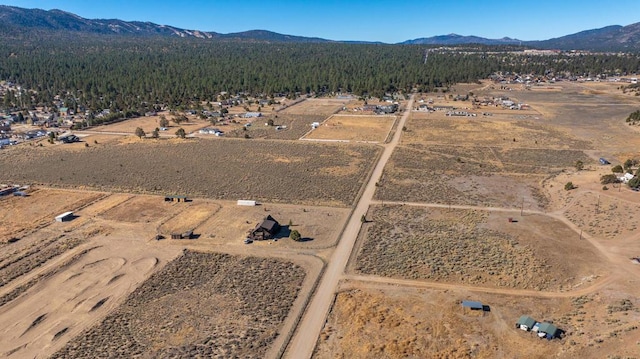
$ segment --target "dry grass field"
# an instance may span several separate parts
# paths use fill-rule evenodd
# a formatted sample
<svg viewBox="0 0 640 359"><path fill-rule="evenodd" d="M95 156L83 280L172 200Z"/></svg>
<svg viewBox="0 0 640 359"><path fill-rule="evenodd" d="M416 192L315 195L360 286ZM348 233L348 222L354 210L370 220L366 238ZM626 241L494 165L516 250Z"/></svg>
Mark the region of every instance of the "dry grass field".
<svg viewBox="0 0 640 359"><path fill-rule="evenodd" d="M137 356L162 357L192 357L262 358L276 337L302 284L305 272L302 268L290 262L252 257L237 257L224 254L202 253L189 251L152 276L133 292L121 306L109 315L98 325L84 332L51 357L58 358L92 357L98 353L110 357L133 357Z"/></svg>
<svg viewBox="0 0 640 359"><path fill-rule="evenodd" d="M637 321L640 317L639 302L634 296L622 297L605 292L570 298L544 298L476 293L456 290L431 290L391 287L367 288L362 283L348 283L345 290L339 293L314 354L314 358L379 358L383 359L408 358L541 358L553 357L568 358L637 358L637 343L640 339ZM538 339L534 333L519 330L513 326L521 315L529 315L540 321L550 321L566 332L563 339L551 341ZM490 307L490 311L478 314L461 308L461 300L477 300Z"/></svg>
<svg viewBox="0 0 640 359"><path fill-rule="evenodd" d="M164 115L169 122L169 126L167 131L161 131L162 134L167 133L173 135L178 128L182 127L187 133L191 133L209 125L210 125L208 121L200 119L196 116L189 115L187 117L190 121L180 123L179 125L170 120L175 117L167 112L163 112L155 116L145 116L126 120L110 124L93 127L89 131L96 132L103 132L118 133L135 134L135 129L139 127L143 129L149 136L153 130L160 127L159 123L161 115Z"/></svg>
<svg viewBox="0 0 640 359"><path fill-rule="evenodd" d="M320 126L312 131L303 138L308 139L356 141L371 142L383 142L387 139L388 135L396 120L396 116L360 116L338 115L333 115Z"/></svg>
<svg viewBox="0 0 640 359"><path fill-rule="evenodd" d="M226 137L244 138L247 135L254 139L297 140L310 130L312 122L321 122L326 119L326 115L311 114L305 115L295 114L279 113L276 115L258 118L251 121L252 125L245 128L238 128L225 133ZM264 126L268 123L269 119L273 120L274 126ZM226 130L226 128L221 128L221 130Z"/></svg>
<svg viewBox="0 0 640 359"><path fill-rule="evenodd" d="M610 239L615 239L632 235L637 234L640 227L640 219L637 214L638 204L639 198L632 202L627 200L589 192L585 193L581 193L574 199L572 204L565 210L565 216L579 227L588 233L599 238ZM634 193L635 197L640 197L640 194Z"/></svg>
<svg viewBox="0 0 640 359"><path fill-rule="evenodd" d="M198 226L190 227L186 225L181 220L186 217L183 212L169 221L176 228L194 228L194 233L201 235L193 246L205 248L209 246L246 246L242 244L249 231L262 221L265 216L270 215L277 220L285 227L280 234L281 238L277 241L254 242L251 246L270 250L288 248L298 249L309 248L326 248L335 244L349 212L347 208L315 207L304 207L292 205L267 203L253 207L237 206L236 203L225 202L220 209ZM286 238L290 231L295 229L299 231L305 241L296 242ZM169 224L163 224L162 228L169 227ZM161 229L163 233L168 233Z"/></svg>
<svg viewBox="0 0 640 359"><path fill-rule="evenodd" d="M567 290L583 283L583 278L598 277L604 274L604 268L597 264L603 260L595 249L562 223L542 215L529 215L520 217L518 212L493 212L473 210L456 210L387 205L372 207L369 216L370 223L365 226L358 255L352 270L362 274L484 286L555 291ZM508 217L518 217L518 223L508 223Z"/></svg>
<svg viewBox="0 0 640 359"><path fill-rule="evenodd" d="M32 231L49 224L53 223L54 217L64 212L76 210L100 198L102 194L87 192L74 192L58 190L50 190L41 189L28 192L30 196L22 197L8 196L4 198L0 198L0 243L4 243L13 238L20 238Z"/></svg>
<svg viewBox="0 0 640 359"><path fill-rule="evenodd" d="M308 115L323 115L325 118L339 111L343 107L348 104L349 100L325 98L310 98L292 105L280 112L280 113L285 114Z"/></svg>
<svg viewBox="0 0 640 359"><path fill-rule="evenodd" d="M478 146L486 146L506 148L572 149L588 149L592 148L589 142L573 135L571 131L557 128L543 121L523 120L508 120L489 118L448 117L441 113L432 113L428 114L417 112L413 112L407 125L407 129L404 133L402 141L403 145L420 144L430 144L451 145L472 144Z"/></svg>
<svg viewBox="0 0 640 359"><path fill-rule="evenodd" d="M59 186L82 187L120 192L144 192L162 194L186 194L190 196L237 200L247 198L266 201L305 204L348 206L353 202L380 149L369 145L336 145L272 141L227 140L221 141L191 140L180 141L140 142L110 146L90 147L83 151L65 151L63 146L52 149L23 147L10 150L0 160L2 167L8 170L1 175L0 181L49 184Z"/></svg>
<svg viewBox="0 0 640 359"><path fill-rule="evenodd" d="M375 196L386 201L419 202L427 202L445 204L471 205L513 208L521 208L524 202L527 209L544 209L548 201L542 190L541 181L550 174L561 171L579 159L587 163L591 161L582 151L564 150L527 150L469 146L428 146L413 145L398 147L391 157Z"/></svg>

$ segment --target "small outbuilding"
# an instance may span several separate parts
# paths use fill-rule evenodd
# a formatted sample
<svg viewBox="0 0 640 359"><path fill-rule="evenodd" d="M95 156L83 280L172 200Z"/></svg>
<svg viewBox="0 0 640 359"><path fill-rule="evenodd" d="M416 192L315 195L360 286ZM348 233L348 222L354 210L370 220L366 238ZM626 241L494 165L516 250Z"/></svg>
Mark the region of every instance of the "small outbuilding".
<svg viewBox="0 0 640 359"><path fill-rule="evenodd" d="M249 237L253 240L265 240L274 238L279 232L281 227L277 220L275 220L270 214L252 230Z"/></svg>
<svg viewBox="0 0 640 359"><path fill-rule="evenodd" d="M462 303L462 307L464 308L468 308L472 310L483 310L483 305L481 302L475 301L471 301L463 300Z"/></svg>
<svg viewBox="0 0 640 359"><path fill-rule="evenodd" d="M66 212L59 215L55 217L55 221L58 222L63 222L72 220L74 217L73 212L69 211L71 212Z"/></svg>
<svg viewBox="0 0 640 359"><path fill-rule="evenodd" d="M238 206L256 206L257 204L258 203L254 200L238 200L237 203Z"/></svg>
<svg viewBox="0 0 640 359"><path fill-rule="evenodd" d="M519 319L516 324L516 327L522 329L520 330L529 331L533 329L533 327L537 324L536 320L528 316L524 315L519 318Z"/></svg>
<svg viewBox="0 0 640 359"><path fill-rule="evenodd" d="M557 337L559 330L555 325L548 323L544 322L539 324L537 332L539 337L541 338L552 339L556 337Z"/></svg>
<svg viewBox="0 0 640 359"><path fill-rule="evenodd" d="M185 202L188 200L186 196L182 195L168 195L170 196L165 196L164 201L167 202L171 202L175 201L180 202L180 201Z"/></svg>

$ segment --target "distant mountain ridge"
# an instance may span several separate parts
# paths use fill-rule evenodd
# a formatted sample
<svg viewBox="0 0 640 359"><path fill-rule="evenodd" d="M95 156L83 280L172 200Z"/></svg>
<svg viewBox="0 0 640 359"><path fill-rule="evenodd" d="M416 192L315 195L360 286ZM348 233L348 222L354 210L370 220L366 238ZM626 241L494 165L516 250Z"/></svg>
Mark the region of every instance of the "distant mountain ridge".
<svg viewBox="0 0 640 359"><path fill-rule="evenodd" d="M500 39L491 39L474 36L464 36L456 34L451 34L447 35L440 35L427 38L421 38L405 41L400 44L404 44L449 45L474 44L490 45L519 44L523 42L520 40L514 39L507 37Z"/></svg>
<svg viewBox="0 0 640 359"><path fill-rule="evenodd" d="M314 37L309 37L281 34L265 30L254 30L225 34L209 31L183 29L168 25L160 25L149 22L133 21L126 21L115 19L86 19L74 14L60 10L28 9L4 5L0 5L0 36L24 36L29 33L48 34L79 34L139 37L151 37L155 36L189 38L216 39L235 41L296 43L373 43L380 44L380 42L354 41L337 41ZM421 38L405 41L398 44L447 45L479 44L486 45L521 45L544 49L609 51L640 51L640 22L627 26L613 25L598 29L592 29L548 40L524 41L508 37L497 39L490 39L471 35L467 36L452 34Z"/></svg>

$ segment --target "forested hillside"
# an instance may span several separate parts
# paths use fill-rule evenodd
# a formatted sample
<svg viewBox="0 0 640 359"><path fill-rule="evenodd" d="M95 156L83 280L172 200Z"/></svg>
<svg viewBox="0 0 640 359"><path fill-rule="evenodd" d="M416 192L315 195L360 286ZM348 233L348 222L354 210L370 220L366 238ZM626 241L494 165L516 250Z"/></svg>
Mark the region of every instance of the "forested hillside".
<svg viewBox="0 0 640 359"><path fill-rule="evenodd" d="M121 111L143 111L151 104L165 104L171 107L191 107L204 101L214 101L220 92L270 96L277 93L288 95L311 93L319 94L340 91L363 95L381 96L384 92L422 90L485 78L498 71L543 74L553 73L573 75L636 72L640 67L638 55L542 56L525 56L504 52L495 47L477 47L472 51L438 51L417 45L386 45L330 43L304 44L228 42L197 39L135 38L112 38L103 36L28 42L0 41L0 80L8 80L38 93L34 97L10 93L3 100L5 106L47 104L57 95L74 99L70 106L80 105L93 110L108 108Z"/></svg>

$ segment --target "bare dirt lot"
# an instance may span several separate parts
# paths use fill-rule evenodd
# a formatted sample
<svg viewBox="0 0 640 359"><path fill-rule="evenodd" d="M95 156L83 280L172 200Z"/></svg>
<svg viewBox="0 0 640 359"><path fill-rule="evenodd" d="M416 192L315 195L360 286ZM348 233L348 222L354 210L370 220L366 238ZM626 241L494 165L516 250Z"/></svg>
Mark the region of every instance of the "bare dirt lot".
<svg viewBox="0 0 640 359"><path fill-rule="evenodd" d="M637 321L640 316L637 299L627 294L615 295L605 291L586 296L567 298L547 298L519 297L451 290L430 290L384 286L366 288L365 283L345 283L345 290L339 293L315 352L314 358L486 358L532 358L559 357L565 358L606 357L634 358L637 354L637 342L640 338ZM539 321L550 321L566 332L564 339L549 341L540 339L533 333L515 329L515 323L521 315L528 315ZM490 311L481 313L463 309L459 303L463 300L475 300L489 306Z"/></svg>
<svg viewBox="0 0 640 359"><path fill-rule="evenodd" d="M605 268L594 264L602 262L602 258L594 248L580 239L579 235L562 223L542 215L529 215L520 217L518 212L488 212L484 211L429 208L408 206L387 205L372 207L369 215L371 222L365 226L360 250L352 269L357 273L412 279L417 279L484 286L557 291L567 290L583 284L586 278L599 277L606 274ZM517 222L508 222L508 218L519 217Z"/></svg>
<svg viewBox="0 0 640 359"><path fill-rule="evenodd" d="M234 203L224 203L222 208L218 207L217 212L198 225L193 227L196 234L200 235L194 246L201 247L225 245L230 246L244 246L243 241L249 232L268 215L279 221L283 228L278 235L279 241L271 241L255 242L249 246L257 249L264 248L274 249L291 248L299 249L304 248L326 248L335 244L349 212L347 208L312 207L265 203L254 207L238 206ZM190 218L181 213L169 221L176 228L191 229L182 222L182 218ZM302 235L304 241L296 242L287 238L294 228ZM162 228L169 227L169 224L164 224Z"/></svg>
<svg viewBox="0 0 640 359"><path fill-rule="evenodd" d="M268 139L297 140L310 130L312 122L321 122L326 119L326 115L310 114L302 115L298 114L279 113L265 117L256 118L251 120L251 126L236 129L224 133L226 137L244 138L246 134L251 138ZM273 126L268 126L269 120L273 120ZM219 129L226 130L224 127Z"/></svg>
<svg viewBox="0 0 640 359"><path fill-rule="evenodd" d="M388 136L391 129L396 119L396 116L361 116L333 115L320 126L312 131L303 138L307 139L356 141L375 142L384 142Z"/></svg>
<svg viewBox="0 0 640 359"><path fill-rule="evenodd" d="M238 140L210 141L193 139L181 141L140 142L118 145L88 148L84 151L65 151L64 147L44 148L17 148L6 152L0 160L2 167L8 169L1 174L0 181L15 183L41 183L61 186L86 187L101 190L166 194L177 194L234 200L246 198L275 202L346 206L353 202L380 149L371 145L312 144L291 142Z"/></svg>
<svg viewBox="0 0 640 359"><path fill-rule="evenodd" d="M47 190L42 189L38 190L30 191L27 197L12 196L0 197L0 242L5 242L12 238L20 238L32 231L53 222L54 217L64 212L76 210L100 198L102 194L87 192L73 192L57 190Z"/></svg>
<svg viewBox="0 0 640 359"><path fill-rule="evenodd" d="M100 324L81 334L52 356L52 358L90 357L100 352L107 356L196 357L262 358L278 334L278 329L284 321L304 279L304 270L292 263L271 259L238 257L222 254L190 252L170 263L135 290L120 307L106 317Z"/></svg>
<svg viewBox="0 0 640 359"><path fill-rule="evenodd" d="M285 114L312 115L324 115L325 118L337 112L349 102L349 100L325 98L318 98L316 99L312 98L297 103L279 112Z"/></svg>

